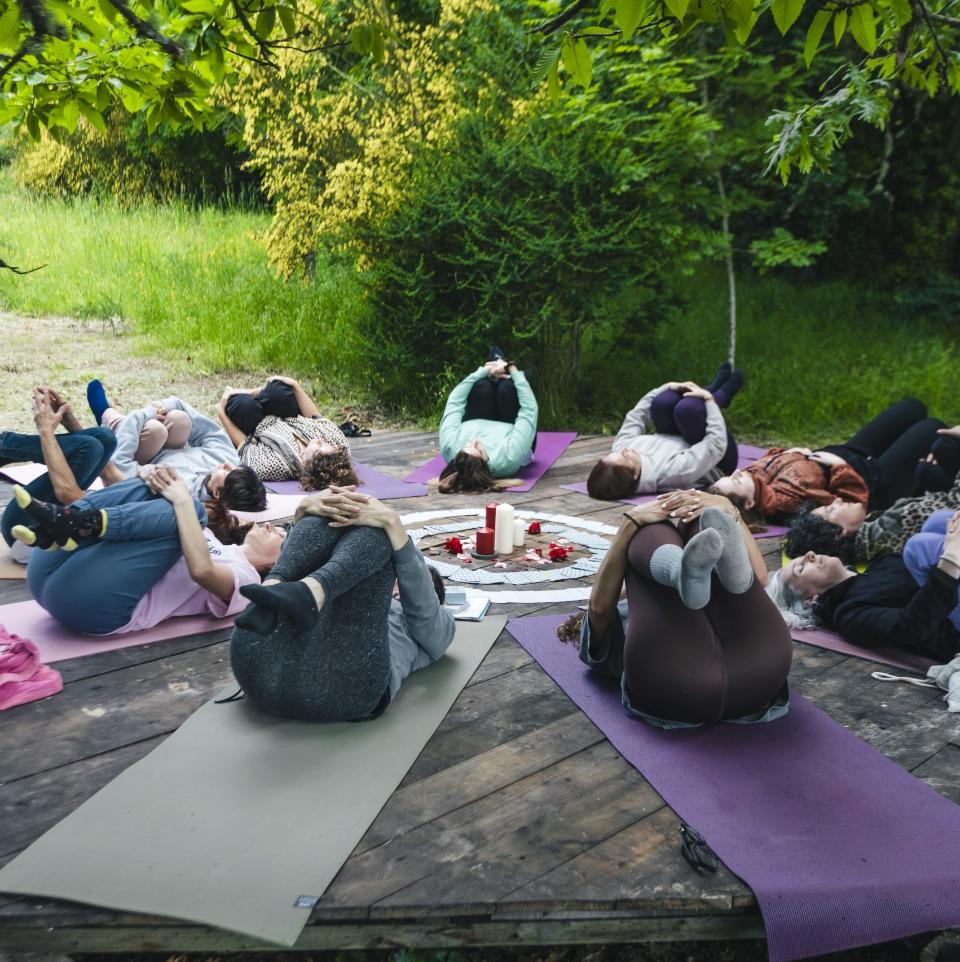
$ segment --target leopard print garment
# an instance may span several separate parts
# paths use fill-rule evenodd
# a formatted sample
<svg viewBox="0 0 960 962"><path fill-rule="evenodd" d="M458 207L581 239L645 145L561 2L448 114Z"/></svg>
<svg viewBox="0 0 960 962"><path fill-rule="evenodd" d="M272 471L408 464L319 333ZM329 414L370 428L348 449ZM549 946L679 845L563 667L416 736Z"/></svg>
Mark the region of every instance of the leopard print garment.
<svg viewBox="0 0 960 962"><path fill-rule="evenodd" d="M960 475L949 491L930 493L916 497L899 499L889 508L884 511L869 514L855 536L855 553L858 562L867 562L885 553L901 554L909 537L920 532L924 523L933 512L945 509L960 510Z"/></svg>

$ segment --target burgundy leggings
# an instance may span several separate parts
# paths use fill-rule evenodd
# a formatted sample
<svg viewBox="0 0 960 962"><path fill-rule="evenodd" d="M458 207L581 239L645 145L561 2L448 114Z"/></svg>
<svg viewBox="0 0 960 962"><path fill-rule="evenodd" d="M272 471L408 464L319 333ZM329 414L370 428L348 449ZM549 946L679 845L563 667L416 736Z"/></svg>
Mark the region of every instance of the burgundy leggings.
<svg viewBox="0 0 960 962"><path fill-rule="evenodd" d="M657 584L650 576L650 557L661 544L684 544L678 529L667 523L646 525L637 531L629 547L626 583L629 614L624 650L624 674L631 704L638 710L665 719L695 723L710 723L763 711L775 698L786 680L793 654L789 629L757 579L745 594L733 595L724 590L715 575L709 604L701 611L685 608L676 590Z"/></svg>

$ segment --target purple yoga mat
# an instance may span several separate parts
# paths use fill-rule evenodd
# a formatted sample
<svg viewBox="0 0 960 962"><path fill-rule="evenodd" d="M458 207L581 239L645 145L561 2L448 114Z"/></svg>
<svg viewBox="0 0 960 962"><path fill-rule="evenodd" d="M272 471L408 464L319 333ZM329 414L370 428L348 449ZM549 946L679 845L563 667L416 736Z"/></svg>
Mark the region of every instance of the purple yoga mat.
<svg viewBox="0 0 960 962"><path fill-rule="evenodd" d="M45 464L29 462L15 465L7 465L0 469L0 477L12 483L25 486L47 473L48 469ZM90 484L90 490L97 490L103 487L103 481L98 477Z"/></svg>
<svg viewBox="0 0 960 962"><path fill-rule="evenodd" d="M935 664L935 660L900 649L891 647L867 649L848 642L832 631L825 629L790 629L793 640L839 653L861 658L893 667L918 672L924 675L928 668Z"/></svg>
<svg viewBox="0 0 960 962"><path fill-rule="evenodd" d="M33 600L0 606L0 623L10 632L30 640L37 646L42 662L48 663L220 629L233 626L233 618L217 619L206 616L191 616L172 618L153 628L126 634L95 637L76 634L56 621Z"/></svg>
<svg viewBox="0 0 960 962"><path fill-rule="evenodd" d="M945 928L960 922L960 808L880 754L800 696L792 695L790 714L775 722L751 725L721 724L693 730L662 731L622 713L618 684L592 674L579 660L574 646L557 641L555 630L566 616L538 616L509 621L507 629L610 741L650 782L682 819L701 832L715 853L753 889L764 919L771 962L784 962ZM677 863L683 865L677 838Z"/></svg>
<svg viewBox="0 0 960 962"><path fill-rule="evenodd" d="M356 472L362 483L358 490L381 500L407 498L424 496L429 492L425 484L413 484L378 471L360 462L353 462ZM297 480L277 482L266 482L266 487L279 494L289 495L298 494L305 497L306 493Z"/></svg>
<svg viewBox="0 0 960 962"><path fill-rule="evenodd" d="M534 485L557 460L576 437L576 432L537 432L537 447L531 462L520 469L515 476L525 483L511 488L510 491L519 492L529 491ZM418 482L423 483L437 478L447 462L439 453L438 455L405 477L404 481L408 483Z"/></svg>

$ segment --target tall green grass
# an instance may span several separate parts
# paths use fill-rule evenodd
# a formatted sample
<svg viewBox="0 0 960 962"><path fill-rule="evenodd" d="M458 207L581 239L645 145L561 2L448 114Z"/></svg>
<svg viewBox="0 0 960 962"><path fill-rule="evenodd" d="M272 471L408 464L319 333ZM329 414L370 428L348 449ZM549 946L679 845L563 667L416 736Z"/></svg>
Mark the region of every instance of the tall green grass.
<svg viewBox="0 0 960 962"><path fill-rule="evenodd" d="M822 443L841 441L893 400L912 394L925 402L931 414L953 423L960 421L960 394L956 390L960 356L955 335L941 325L917 315L909 316L890 293L843 281L813 284L766 276L745 275L739 282L737 363L746 373L747 385L730 408L729 422L738 435L757 442ZM676 319L658 327L651 361L643 365L642 383L651 384L674 377L707 378L727 352L727 308L725 280L717 273L708 271L682 289L688 306Z"/></svg>
<svg viewBox="0 0 960 962"><path fill-rule="evenodd" d="M46 269L22 278L0 270L0 308L22 314L124 319L142 339L142 350L190 357L201 369L225 373L267 367L307 378L320 397L346 404L373 402L367 350L361 342L358 323L364 307L361 285L350 266L318 260L314 282L282 282L270 271L262 238L270 216L241 210L196 209L185 205L147 206L129 210L104 201L42 199L16 188L0 170L0 257L23 268L47 263ZM915 311L908 315L889 294L849 282L811 284L774 277L741 276L737 359L749 382L728 413L731 426L745 441L815 444L842 439L889 402L910 393L924 400L932 413L952 423L960 422L960 394L956 390L959 355L955 336ZM706 379L726 353L726 287L721 273L709 269L679 287L686 307L661 323L642 349L609 357L597 368L590 406L573 425L583 430L615 431L625 410L649 387L670 379Z"/></svg>
<svg viewBox="0 0 960 962"><path fill-rule="evenodd" d="M23 277L0 270L0 308L22 314L124 319L143 339L143 350L189 355L206 370L227 371L267 367L318 379L332 391L367 391L367 380L355 322L363 302L355 274L347 265L319 264L314 283L283 282L270 271L262 238L270 215L184 205L141 206L131 210L106 201L40 198L16 186L0 171L0 257L24 269L46 263L45 269Z"/></svg>

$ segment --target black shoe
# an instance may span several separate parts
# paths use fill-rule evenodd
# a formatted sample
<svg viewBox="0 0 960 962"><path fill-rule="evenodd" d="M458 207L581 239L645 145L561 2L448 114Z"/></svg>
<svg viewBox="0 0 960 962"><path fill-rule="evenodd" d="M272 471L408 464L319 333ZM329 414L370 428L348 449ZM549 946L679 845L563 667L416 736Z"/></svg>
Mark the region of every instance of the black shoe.
<svg viewBox="0 0 960 962"><path fill-rule="evenodd" d="M953 485L955 476L951 476L941 465L922 461L916 467L915 475L918 487L918 493L925 493L944 492L950 490Z"/></svg>
<svg viewBox="0 0 960 962"><path fill-rule="evenodd" d="M725 382L732 374L732 365L728 362L723 362L718 368L714 376L710 382L703 387L712 393L722 387Z"/></svg>
<svg viewBox="0 0 960 962"><path fill-rule="evenodd" d="M939 435L931 445L931 451L934 455L937 463L948 476L955 478L960 471L960 439L947 435Z"/></svg>
<svg viewBox="0 0 960 962"><path fill-rule="evenodd" d="M54 542L49 533L36 526L15 525L11 530L12 535L20 542L28 546L50 551L51 550L56 550L58 546Z"/></svg>
<svg viewBox="0 0 960 962"><path fill-rule="evenodd" d="M490 349L488 358L488 362L492 361L505 360L505 354L502 349L497 346L493 345Z"/></svg>
<svg viewBox="0 0 960 962"><path fill-rule="evenodd" d="M18 506L25 511L34 519L35 525L23 530L36 533L43 532L51 541L67 551L75 550L80 543L93 541L101 537L105 529L106 515L102 509L91 509L79 511L35 499L26 489L19 485L13 485L13 493Z"/></svg>

